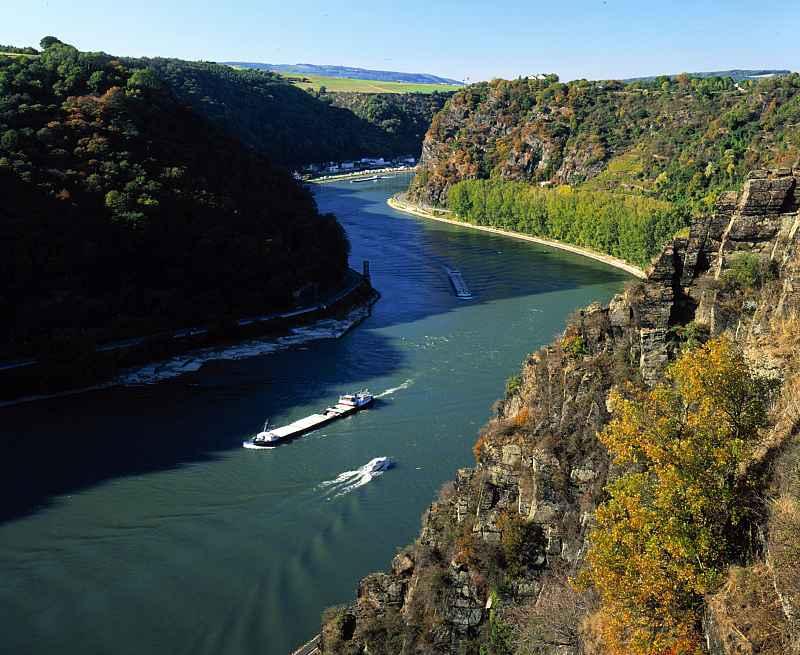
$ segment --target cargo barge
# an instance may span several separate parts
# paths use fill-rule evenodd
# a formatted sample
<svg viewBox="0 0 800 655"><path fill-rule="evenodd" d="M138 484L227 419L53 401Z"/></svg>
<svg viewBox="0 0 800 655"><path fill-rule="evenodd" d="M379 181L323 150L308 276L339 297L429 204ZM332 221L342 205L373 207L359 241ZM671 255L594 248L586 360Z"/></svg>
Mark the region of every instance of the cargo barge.
<svg viewBox="0 0 800 655"><path fill-rule="evenodd" d="M374 403L374 396L366 390L357 393L342 395L334 406L327 408L320 413L310 415L285 426L272 429L270 429L267 421L262 432L242 443L244 448L255 449L274 448L282 442L309 432L338 419L350 415L368 407Z"/></svg>

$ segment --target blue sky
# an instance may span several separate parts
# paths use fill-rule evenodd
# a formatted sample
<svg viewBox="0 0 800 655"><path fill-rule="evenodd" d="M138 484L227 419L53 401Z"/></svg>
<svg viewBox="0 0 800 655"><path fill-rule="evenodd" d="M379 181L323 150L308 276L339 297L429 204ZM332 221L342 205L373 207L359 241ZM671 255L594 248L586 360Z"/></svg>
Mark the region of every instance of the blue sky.
<svg viewBox="0 0 800 655"><path fill-rule="evenodd" d="M105 0L24 0L1 12L0 43L35 46L43 35L51 34L82 49L132 56L162 56L220 61L230 60L287 63L336 64L434 74L473 80L555 71L563 80L617 78L660 73L738 68L787 68L800 71L800 14L794 1L658 2L620 0L477 2L470 0L416 0L331 3L314 0L238 0L230 1L150 0L116 3Z"/></svg>

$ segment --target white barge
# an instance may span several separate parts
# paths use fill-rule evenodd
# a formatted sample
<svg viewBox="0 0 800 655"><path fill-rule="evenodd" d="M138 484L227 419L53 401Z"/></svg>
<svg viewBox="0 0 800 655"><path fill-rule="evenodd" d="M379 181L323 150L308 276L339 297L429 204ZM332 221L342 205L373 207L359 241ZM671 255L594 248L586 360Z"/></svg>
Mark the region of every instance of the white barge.
<svg viewBox="0 0 800 655"><path fill-rule="evenodd" d="M243 447L250 449L274 448L285 440L299 436L340 418L350 415L370 406L374 401L374 396L365 390L354 394L342 395L333 407L329 407L320 413L310 415L285 426L271 429L265 424L264 429L255 436L243 443Z"/></svg>
<svg viewBox="0 0 800 655"><path fill-rule="evenodd" d="M460 271L455 269L445 268L457 297L463 299L471 299L473 296L466 284Z"/></svg>

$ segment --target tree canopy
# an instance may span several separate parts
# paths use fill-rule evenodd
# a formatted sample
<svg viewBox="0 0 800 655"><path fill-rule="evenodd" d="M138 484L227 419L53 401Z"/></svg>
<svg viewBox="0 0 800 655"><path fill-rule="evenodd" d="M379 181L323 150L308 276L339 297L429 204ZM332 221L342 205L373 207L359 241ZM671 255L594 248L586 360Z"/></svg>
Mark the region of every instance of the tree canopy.
<svg viewBox="0 0 800 655"><path fill-rule="evenodd" d="M39 57L0 57L0 191L4 200L0 209L0 313L10 319L0 326L0 353L35 354L56 336L102 339L140 334L168 326L194 324L245 312L259 313L289 305L295 290L336 285L346 270L348 247L344 232L332 216L320 216L310 194L285 173L181 103L154 69L130 65L103 53L85 53L49 37Z"/></svg>
<svg viewBox="0 0 800 655"><path fill-rule="evenodd" d="M664 242L673 236L677 230L688 224L688 213L668 202L636 195L562 187L557 189L541 189L524 183L493 180L466 180L453 185L449 192L448 205L458 216L469 222L552 239L587 247L618 257L639 266L646 266L660 250Z"/></svg>
<svg viewBox="0 0 800 655"><path fill-rule="evenodd" d="M299 89L275 73L249 69L241 70L210 62L190 62L173 59L124 59L125 65L134 68L148 67L169 87L179 100L278 164L291 166L328 161L340 161L369 155L388 156L419 153L423 137L436 110L444 105L444 94L314 94Z"/></svg>
<svg viewBox="0 0 800 655"><path fill-rule="evenodd" d="M667 371L666 381L649 390L631 388L611 394L612 420L599 436L622 473L607 486L608 499L598 508L583 581L594 586L602 598L599 616L603 639L612 654L702 653L700 622L703 595L714 590L743 540L753 502L739 474L758 443L760 429L766 426L770 383L753 372L738 347L724 336L683 354Z"/></svg>

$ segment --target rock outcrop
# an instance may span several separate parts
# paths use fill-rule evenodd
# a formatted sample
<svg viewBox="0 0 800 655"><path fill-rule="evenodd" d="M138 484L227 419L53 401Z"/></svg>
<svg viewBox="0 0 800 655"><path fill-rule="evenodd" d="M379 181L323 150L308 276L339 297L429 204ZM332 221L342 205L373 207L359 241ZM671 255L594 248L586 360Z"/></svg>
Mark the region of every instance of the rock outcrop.
<svg viewBox="0 0 800 655"><path fill-rule="evenodd" d="M655 192L667 185L683 196L687 191L699 200L710 190L728 184L732 173L737 180L755 165L776 166L795 161L800 153L795 135L785 140L781 134L797 131L794 113L776 111L784 103L790 103L800 87L793 78L744 91L730 84L726 89L705 93L698 84L666 89L610 82L577 80L565 85L550 77L492 81L470 85L456 93L433 119L424 140L419 171L409 191L410 200L423 205L444 205L450 186L464 179L495 178L529 182L542 185L581 185L591 180L591 188L627 192ZM731 132L747 145L736 153L732 145ZM669 163L680 159L683 170L679 175Z"/></svg>
<svg viewBox="0 0 800 655"><path fill-rule="evenodd" d="M764 348L777 318L788 318L799 310L800 171L754 171L739 195L723 195L710 217L692 225L688 238L674 239L653 262L647 281L631 285L605 307L595 304L578 313L559 341L531 355L523 365L519 389L499 403L496 415L483 430L475 447L476 467L462 470L425 514L420 538L393 562L391 573L370 575L362 583L352 611L358 622L347 651L322 650L329 652L362 652L388 612L399 617L390 632L402 635L403 652L470 653L478 636L489 630L497 611L540 612L539 652L572 655L584 652L579 627L584 600L564 582L580 570L587 545L586 538L613 467L596 435L609 419L608 398L611 388L630 379L653 385L679 346L680 332L689 326L715 334L727 331L758 357L769 356L778 376L786 355ZM798 587L774 577L768 559L747 574L747 585L728 584L729 593L709 601L708 622L709 648L718 653L759 652L742 646L744 637L731 636L736 603L743 599L769 598L764 617L798 621ZM757 298L748 298L726 286L726 273L739 252L754 256L771 277ZM800 410L796 403L782 412L784 424L775 428L774 447L792 437L800 419ZM537 535L526 566L516 566L513 551L519 529ZM497 552L502 558L498 569L515 573L490 580ZM785 563L791 546L771 547ZM753 640L765 637L754 627Z"/></svg>

